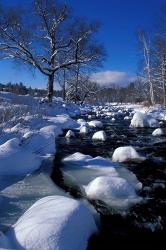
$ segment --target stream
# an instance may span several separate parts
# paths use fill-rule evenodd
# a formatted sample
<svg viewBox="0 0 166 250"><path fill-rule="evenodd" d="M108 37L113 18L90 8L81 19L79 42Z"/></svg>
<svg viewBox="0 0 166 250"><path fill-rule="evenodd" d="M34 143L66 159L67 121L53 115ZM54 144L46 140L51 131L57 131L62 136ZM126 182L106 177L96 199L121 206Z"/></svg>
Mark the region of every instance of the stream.
<svg viewBox="0 0 166 250"><path fill-rule="evenodd" d="M125 213L118 213L110 208L106 204L90 202L92 203L100 215L101 225L99 234L92 237L89 243L89 250L106 249L111 249L112 244L121 245L122 243L129 245L132 243L152 245L155 243L161 245L165 242L166 228L166 218L165 214L166 208L166 179L165 175L166 171L166 136L155 137L151 135L155 128L129 128L130 120L124 120L124 116L128 115L127 111L119 115L118 110L114 109L115 114L115 121L113 121L108 117L105 118L101 113L101 117L95 117L95 114L92 114L93 118L102 121L104 125L103 129L107 135L107 140L104 142L98 141L92 141L92 136L94 132L101 129L93 129L89 134L81 135L76 131L76 137L68 140L63 136L59 137L57 144L58 151L56 164L53 172L51 176L55 183L59 185L75 197L79 199L82 195L80 193L79 187L66 187L63 183L63 166L61 159L70 154L78 152L95 157L100 156L108 158L111 158L113 152L117 147L131 145L135 147L139 153L147 157L146 161L139 163L126 163L122 165L134 173L143 185L143 187L139 194L143 198L142 202L133 206ZM57 177L57 166L59 166L60 174L61 178L55 178L55 174ZM165 130L166 123L162 123L162 126ZM83 116L84 120L88 120L87 116ZM80 171L80 176L85 173Z"/></svg>
<svg viewBox="0 0 166 250"><path fill-rule="evenodd" d="M7 183L11 182L12 186L6 189L1 193L4 199L3 206L0 206L0 215L1 221L0 226L0 230L6 231L35 201L45 196L57 194L63 195L63 192L57 187L59 186L76 199L85 198L79 186L67 185L64 181L64 173L62 159L66 156L78 152L94 157L99 156L111 158L114 151L117 147L131 145L135 147L139 153L147 157L146 161L139 163L126 163L122 165L136 175L138 179L143 184L143 188L138 194L143 198L142 202L135 205L123 213L119 213L106 205L99 201L87 201L92 204L100 216L100 228L99 233L91 237L89 243L88 250L109 249L115 244L118 245L136 243L152 245L156 243L159 244L166 242L165 236L166 234L166 218L165 214L166 208L166 180L165 176L166 172L166 136L154 137L152 134L153 128L129 128L130 120L124 120L124 116L129 115L129 111L119 113L118 108L114 108L115 117L115 121L112 121L111 117L106 116L101 112L100 116L96 117L96 113L91 112L92 118L88 120L88 115L83 115L79 118L85 119L86 121L94 119L102 121L104 125L103 129L107 135L107 139L105 142L97 141L92 141L92 136L94 132L101 129L92 129L87 135L82 135L77 131L73 131L77 134L75 138L65 139L65 133L56 139L57 151L52 168L52 163L46 161L38 171L27 176L19 181L16 177L10 177ZM163 122L162 126L165 131L166 126L166 122ZM80 175L84 175L84 172L80 171Z"/></svg>

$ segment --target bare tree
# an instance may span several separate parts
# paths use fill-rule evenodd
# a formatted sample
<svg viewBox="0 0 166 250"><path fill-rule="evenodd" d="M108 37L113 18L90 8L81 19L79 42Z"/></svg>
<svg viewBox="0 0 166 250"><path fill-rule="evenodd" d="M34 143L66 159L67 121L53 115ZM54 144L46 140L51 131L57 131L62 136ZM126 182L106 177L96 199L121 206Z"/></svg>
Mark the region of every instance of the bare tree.
<svg viewBox="0 0 166 250"><path fill-rule="evenodd" d="M13 59L27 65L29 65L37 69L48 78L48 97L49 101L52 101L53 91L53 86L56 73L61 69L68 68L73 65L85 64L85 65L96 61L100 61L103 57L103 51L102 46L98 45L98 43L93 41L93 35L97 30L98 28L96 24L89 23L84 20L77 20L77 23L69 14L69 9L65 4L61 4L54 0L33 0L33 6L28 8L28 4L25 10L20 10L17 5L16 8L1 9L0 18L0 44L1 58L6 59Z"/></svg>
<svg viewBox="0 0 166 250"><path fill-rule="evenodd" d="M149 86L150 94L150 100L152 104L155 104L154 89L152 73L151 56L150 46L147 40L144 32L142 31L140 31L139 34L139 39L142 45L143 50L144 62L145 66L145 70L147 77Z"/></svg>
<svg viewBox="0 0 166 250"><path fill-rule="evenodd" d="M156 89L159 100L159 102L161 98L163 103L165 107L166 103L166 40L162 37L159 35L157 36L155 36L154 43L154 49L153 47L154 53L153 51L154 57L154 75L156 83Z"/></svg>

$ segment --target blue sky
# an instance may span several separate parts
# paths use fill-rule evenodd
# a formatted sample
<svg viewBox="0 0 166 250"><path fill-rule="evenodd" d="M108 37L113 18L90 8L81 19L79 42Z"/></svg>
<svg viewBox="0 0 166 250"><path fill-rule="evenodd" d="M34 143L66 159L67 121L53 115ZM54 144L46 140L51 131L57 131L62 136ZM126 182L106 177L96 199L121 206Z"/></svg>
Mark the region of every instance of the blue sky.
<svg viewBox="0 0 166 250"><path fill-rule="evenodd" d="M112 71L117 77L119 72L121 79L134 76L136 74L139 57L136 35L136 31L140 28L144 28L150 31L154 25L159 15L161 5L166 3L166 0L66 0L72 6L74 14L77 16L82 16L91 20L99 20L102 24L98 37L99 40L104 43L108 56L103 65L103 68L99 71L107 72L107 79L111 73ZM14 82L19 81L25 82L27 85L31 85L37 87L46 87L46 81L40 73L37 73L35 77L29 72L25 70L16 69L11 63L2 61L0 63L0 82L6 82L10 81ZM8 4L14 4L21 3L26 4L29 0L10 0L6 1L2 0L1 1Z"/></svg>

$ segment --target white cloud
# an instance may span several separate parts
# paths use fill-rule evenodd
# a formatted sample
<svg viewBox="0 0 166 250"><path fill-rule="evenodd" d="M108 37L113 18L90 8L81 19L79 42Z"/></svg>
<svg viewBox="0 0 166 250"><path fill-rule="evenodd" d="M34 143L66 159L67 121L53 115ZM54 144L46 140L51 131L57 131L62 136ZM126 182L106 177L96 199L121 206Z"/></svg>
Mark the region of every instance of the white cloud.
<svg viewBox="0 0 166 250"><path fill-rule="evenodd" d="M116 71L112 71L108 70L109 71L105 71L94 73L91 76L91 80L97 83L101 86L109 86L111 85L124 86L128 85L134 78L135 77L131 77L127 72Z"/></svg>

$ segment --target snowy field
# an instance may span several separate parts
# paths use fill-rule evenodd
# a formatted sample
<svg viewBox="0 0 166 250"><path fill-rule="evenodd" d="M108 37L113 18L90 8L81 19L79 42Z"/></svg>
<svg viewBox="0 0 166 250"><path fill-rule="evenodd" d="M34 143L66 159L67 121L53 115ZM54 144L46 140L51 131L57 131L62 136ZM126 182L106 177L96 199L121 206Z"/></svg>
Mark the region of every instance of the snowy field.
<svg viewBox="0 0 166 250"><path fill-rule="evenodd" d="M19 96L15 94L4 92L0 92L0 206L0 214L2 221L0 239L0 249L34 249L81 250L86 249L90 236L97 232L96 220L94 210L84 200L80 201L76 200L53 183L49 176L52 170L52 161L56 151L56 142L59 136L63 136L64 130L67 131L65 138L67 144L69 140L76 140L78 133L82 136L91 136L90 140L96 143L104 143L108 140L102 119L109 119L113 125L118 117L122 116L124 121L129 122L129 127L134 128L152 128L152 137L156 140L165 135L165 127L162 126L166 121L166 109L159 106L149 108L138 105L124 105L108 104L101 106L88 106L80 107L74 104L66 104L59 98L55 98L52 104L50 105L39 98L35 98L28 96ZM142 184L134 173L126 168L122 163L131 162L142 162L146 161L146 155L137 152L137 149L131 145L120 145L113 153L110 159L99 156L94 157L85 154L79 153L79 145L77 151L63 159L65 179L66 183L72 180L75 185L79 185L86 199L95 200L99 200L121 213L125 211L135 204L141 203L143 199L138 193L144 188ZM75 119L81 115L88 119Z"/></svg>

